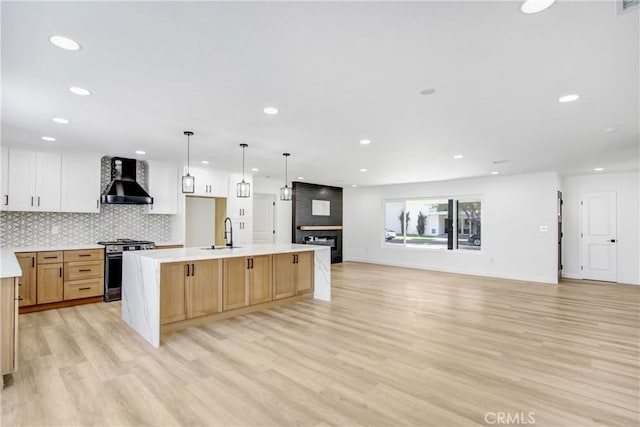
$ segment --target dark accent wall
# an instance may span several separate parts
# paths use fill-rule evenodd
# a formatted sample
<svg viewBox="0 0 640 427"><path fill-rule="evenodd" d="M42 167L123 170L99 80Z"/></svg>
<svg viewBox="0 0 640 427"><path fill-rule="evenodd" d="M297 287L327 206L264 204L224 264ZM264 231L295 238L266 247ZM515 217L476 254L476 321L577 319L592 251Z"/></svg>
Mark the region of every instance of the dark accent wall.
<svg viewBox="0 0 640 427"><path fill-rule="evenodd" d="M294 181L292 184L293 191L292 202L292 239L293 243L305 244L309 237L335 239L335 243L332 248L331 255L332 263L338 263L342 262L342 230L316 230L310 231L304 230L300 230L300 226L314 225L318 226L327 225L343 225L343 188ZM312 215L312 200L322 200L330 202L330 216L322 216Z"/></svg>

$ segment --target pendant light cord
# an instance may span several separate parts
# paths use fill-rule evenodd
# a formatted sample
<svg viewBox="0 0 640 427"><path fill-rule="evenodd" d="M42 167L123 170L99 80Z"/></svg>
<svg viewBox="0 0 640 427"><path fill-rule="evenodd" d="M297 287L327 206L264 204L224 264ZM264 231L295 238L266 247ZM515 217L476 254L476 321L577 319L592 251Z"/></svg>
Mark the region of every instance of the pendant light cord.
<svg viewBox="0 0 640 427"><path fill-rule="evenodd" d="M287 187L288 183L288 156L285 156L285 187Z"/></svg>
<svg viewBox="0 0 640 427"><path fill-rule="evenodd" d="M245 148L247 148L243 146L242 149L243 147L242 166L243 176L242 180L244 183L245 172Z"/></svg>
<svg viewBox="0 0 640 427"><path fill-rule="evenodd" d="M189 175L190 173L190 135L187 135L188 139L188 170L187 174Z"/></svg>

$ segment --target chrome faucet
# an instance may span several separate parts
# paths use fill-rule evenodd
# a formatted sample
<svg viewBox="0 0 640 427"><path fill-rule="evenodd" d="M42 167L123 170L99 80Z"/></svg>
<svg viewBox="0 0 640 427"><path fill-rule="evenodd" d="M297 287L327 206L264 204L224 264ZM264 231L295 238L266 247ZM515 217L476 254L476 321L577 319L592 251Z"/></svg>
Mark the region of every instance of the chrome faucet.
<svg viewBox="0 0 640 427"><path fill-rule="evenodd" d="M225 229L224 234L226 242L226 246L229 247L233 248L233 230L232 223L231 219L228 217L226 218L225 219ZM227 220L229 224L229 228L227 231Z"/></svg>

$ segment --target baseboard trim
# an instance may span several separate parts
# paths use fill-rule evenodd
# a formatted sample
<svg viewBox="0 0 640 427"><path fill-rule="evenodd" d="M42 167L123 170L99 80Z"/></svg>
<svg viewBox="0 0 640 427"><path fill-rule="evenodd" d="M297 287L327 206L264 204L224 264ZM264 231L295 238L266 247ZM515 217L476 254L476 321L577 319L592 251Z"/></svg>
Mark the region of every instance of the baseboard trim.
<svg viewBox="0 0 640 427"><path fill-rule="evenodd" d="M56 302L52 303L35 305L29 306L19 307L19 314L24 314L33 312L37 312L47 310L68 307L78 305L101 302L103 301L103 296L95 296L97 297L92 297Z"/></svg>
<svg viewBox="0 0 640 427"><path fill-rule="evenodd" d="M348 261L375 264L416 269L449 273L473 276L494 278L528 282L533 283L558 285L558 280L557 276L550 277L540 276L519 275L499 274L493 274L485 272L469 270L458 270L417 265L408 263L401 263L368 259L354 258L344 259Z"/></svg>

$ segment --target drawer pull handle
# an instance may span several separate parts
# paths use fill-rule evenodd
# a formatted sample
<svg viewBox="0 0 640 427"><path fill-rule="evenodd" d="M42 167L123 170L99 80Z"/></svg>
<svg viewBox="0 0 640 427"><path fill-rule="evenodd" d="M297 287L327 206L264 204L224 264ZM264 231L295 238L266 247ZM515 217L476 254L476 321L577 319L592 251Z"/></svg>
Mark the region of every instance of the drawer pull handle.
<svg viewBox="0 0 640 427"><path fill-rule="evenodd" d="M18 296L18 298L15 298L15 300L22 301L25 299L21 296Z"/></svg>
<svg viewBox="0 0 640 427"><path fill-rule="evenodd" d="M44 256L44 259L56 259L59 257L57 256Z"/></svg>
<svg viewBox="0 0 640 427"><path fill-rule="evenodd" d="M82 272L89 272L92 270L90 269L80 269L77 271Z"/></svg>
<svg viewBox="0 0 640 427"><path fill-rule="evenodd" d="M77 256L82 257L89 257L92 255L90 254L80 254Z"/></svg>
<svg viewBox="0 0 640 427"><path fill-rule="evenodd" d="M89 287L85 287L83 288L79 288L79 291L88 290L92 289Z"/></svg>

